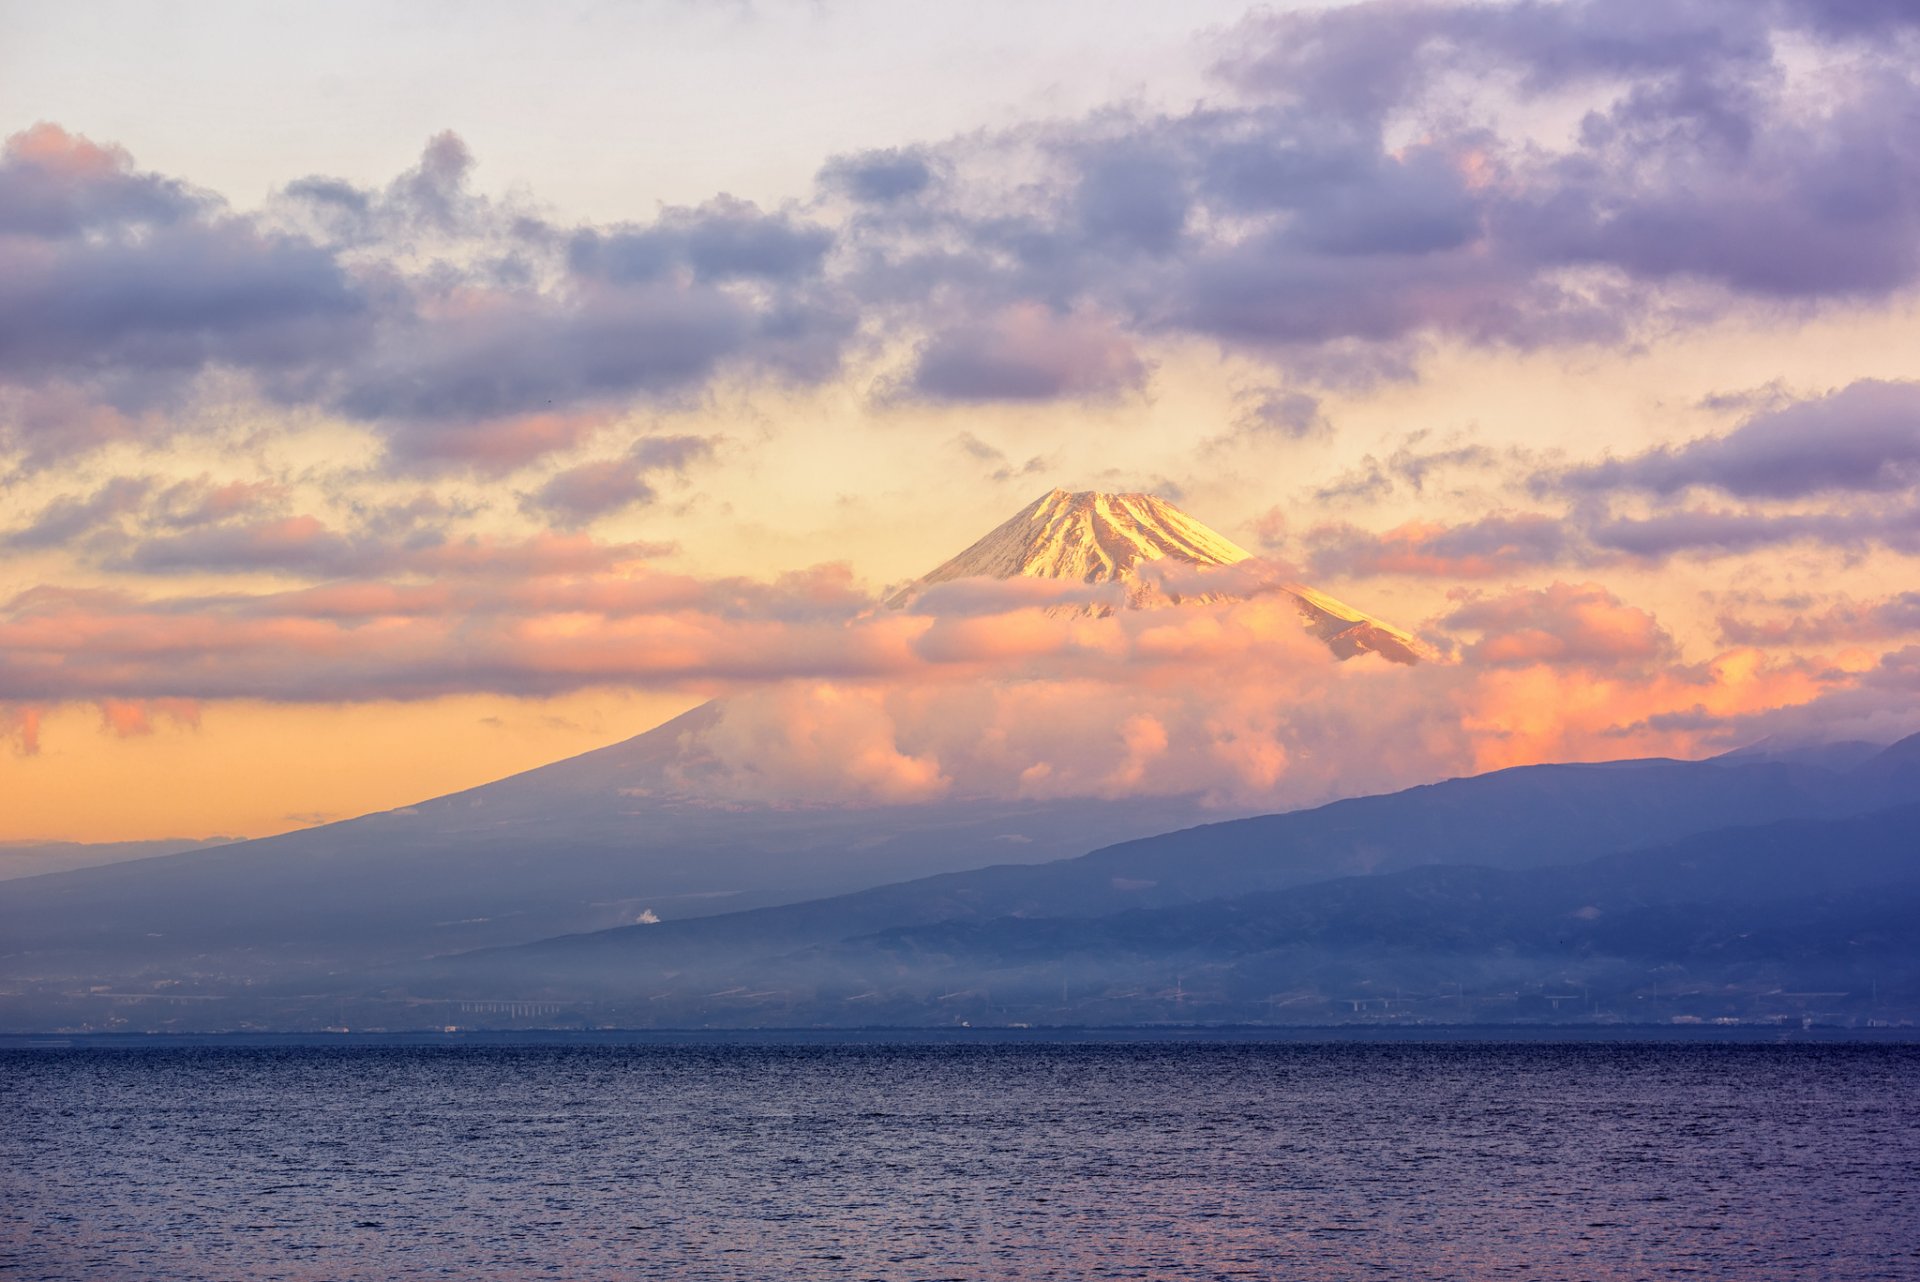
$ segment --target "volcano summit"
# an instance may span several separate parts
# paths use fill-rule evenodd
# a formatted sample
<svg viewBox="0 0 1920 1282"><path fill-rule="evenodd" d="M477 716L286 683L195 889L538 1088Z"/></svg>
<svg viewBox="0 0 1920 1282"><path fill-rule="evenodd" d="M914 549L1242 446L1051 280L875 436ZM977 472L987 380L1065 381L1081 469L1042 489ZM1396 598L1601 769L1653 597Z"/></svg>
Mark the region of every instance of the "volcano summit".
<svg viewBox="0 0 1920 1282"><path fill-rule="evenodd" d="M1053 489L944 564L892 594L887 603L897 608L911 604L937 584L972 578L1031 578L1122 586L1126 608L1157 608L1191 602L1216 602L1277 593L1292 598L1304 626L1343 659L1371 652L1397 663L1415 663L1432 656L1432 650L1411 634L1306 585L1261 574L1213 575L1209 573L1259 564L1251 553L1167 501L1151 494ZM1112 604L1096 602L1055 608L1095 614L1111 613Z"/></svg>

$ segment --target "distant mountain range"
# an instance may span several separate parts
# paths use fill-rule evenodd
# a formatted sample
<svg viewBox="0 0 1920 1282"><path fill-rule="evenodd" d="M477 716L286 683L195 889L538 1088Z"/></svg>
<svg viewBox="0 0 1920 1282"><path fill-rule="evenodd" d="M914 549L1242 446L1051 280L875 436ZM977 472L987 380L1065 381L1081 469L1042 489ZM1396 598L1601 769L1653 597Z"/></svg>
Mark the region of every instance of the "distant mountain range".
<svg viewBox="0 0 1920 1282"><path fill-rule="evenodd" d="M1046 1018L1061 1020L1057 987L1080 985L1083 1018L1119 1018L1089 986L1177 984L1192 965L1233 970L1262 954L1268 982L1296 991L1331 957L1368 954L1404 989L1442 938L1456 976L1472 957L1553 978L1554 968L1519 944L1572 926L1590 943L1612 940L1624 921L1658 921L1656 907L1730 929L1754 914L1786 912L1828 898L1920 881L1920 736L1840 770L1783 760L1639 761L1602 765L1525 767L1286 814L1207 825L1099 849L1077 859L944 875L801 904L573 937L447 959L391 977L393 992L463 996L509 993L617 1010L625 1021L863 1023L878 1008L910 1023L939 1018L938 992L999 991L1003 1016L1012 990L1044 989ZM1260 1018L1274 989L1218 1001L1211 1018ZM1334 1013L1340 994L1311 986L1295 1012ZM1920 960L1920 921L1882 939ZM1151 1000L1135 1004L1126 1018L1175 1018ZM1661 926L1641 941L1682 943L1688 932ZM1425 903L1422 934L1407 928L1409 904ZM871 990L870 1008L834 1006ZM1276 957L1297 969L1270 975ZM1593 905L1594 918L1561 918ZM1853 907L1877 912L1873 895Z"/></svg>
<svg viewBox="0 0 1920 1282"><path fill-rule="evenodd" d="M1920 1019L1920 736L1840 768L1776 758L1525 767L1302 811L1185 829L1043 864L990 866L808 901L443 956L251 982L187 973L87 996L61 980L16 983L0 1014L6 1028L77 1027L117 1000L122 1018L157 1027L417 1026L582 1023L639 1027L1102 1022L1594 1019Z"/></svg>

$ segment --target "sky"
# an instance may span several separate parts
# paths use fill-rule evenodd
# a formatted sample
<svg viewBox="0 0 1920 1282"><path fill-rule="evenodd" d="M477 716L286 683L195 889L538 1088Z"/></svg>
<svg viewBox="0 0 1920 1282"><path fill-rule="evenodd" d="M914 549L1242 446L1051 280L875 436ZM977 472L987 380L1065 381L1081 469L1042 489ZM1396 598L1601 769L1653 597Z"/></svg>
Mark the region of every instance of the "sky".
<svg viewBox="0 0 1920 1282"><path fill-rule="evenodd" d="M776 802L1201 790L1225 807L1291 804L1530 761L1711 754L1757 740L1893 739L1920 727L1920 10L1901 0L1595 0L1274 5L818 3L0 5L0 841L262 834L403 804L627 737L716 695L729 709L703 745L738 798ZM1413 669L1316 653L1268 597L1108 620L1063 617L1020 593L937 594L905 613L878 603L1053 487L1156 492L1257 554L1259 575L1304 581L1425 637L1440 657Z"/></svg>

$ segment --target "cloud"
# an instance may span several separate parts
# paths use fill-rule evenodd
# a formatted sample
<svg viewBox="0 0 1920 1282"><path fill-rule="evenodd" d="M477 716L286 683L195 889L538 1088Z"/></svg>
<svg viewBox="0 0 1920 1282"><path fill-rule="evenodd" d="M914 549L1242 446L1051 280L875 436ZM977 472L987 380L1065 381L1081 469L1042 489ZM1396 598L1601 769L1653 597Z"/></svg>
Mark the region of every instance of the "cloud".
<svg viewBox="0 0 1920 1282"><path fill-rule="evenodd" d="M719 727L685 745L683 785L706 796L760 800L889 802L937 796L1107 796L1195 792L1224 805L1286 805L1538 758L1697 751L1717 744L1750 717L1841 694L1861 682L1860 670L1735 651L1704 664L1684 664L1654 617L1592 584L1463 600L1443 622L1472 636L1463 662L1397 666L1370 654L1343 662L1307 630L1292 600L1274 593L1241 594L1273 571L1174 576L1187 605L1094 615L1054 608L1096 591L1089 585L990 581L942 584L906 610L885 610L839 566L765 580L691 578L649 566L646 549L550 535L517 545L468 540L368 557L353 575L294 589L178 595L38 587L0 605L0 702L15 740L25 743L24 710L93 703L110 729L130 733L219 699L320 703L423 699L481 692L533 697L609 685L727 695Z"/></svg>
<svg viewBox="0 0 1920 1282"><path fill-rule="evenodd" d="M1729 644L1747 646L1787 646L1828 645L1853 642L1881 642L1920 634L1920 591L1907 591L1869 602L1844 601L1817 613L1801 611L1791 615L1766 618L1744 618L1724 613L1718 620L1722 638Z"/></svg>
<svg viewBox="0 0 1920 1282"><path fill-rule="evenodd" d="M305 242L263 234L239 219L203 218L155 227L125 223L82 239L0 238L0 382L25 390L84 387L108 406L131 414L174 397L203 369L218 366L279 375L348 356L364 341L371 303L329 254ZM37 430L31 422L15 425L13 445L41 458L69 450L64 418ZM96 443L92 434L82 433L80 445ZM120 426L132 429L139 421L127 417Z"/></svg>
<svg viewBox="0 0 1920 1282"><path fill-rule="evenodd" d="M165 719L183 728L198 728L200 721L200 709L197 703L189 700L164 699L142 700L103 700L98 705L102 729L120 738L147 736L154 732L156 719Z"/></svg>
<svg viewBox="0 0 1920 1282"><path fill-rule="evenodd" d="M822 168L818 179L823 187L843 193L859 203L888 204L917 197L931 186L935 177L932 167L922 155L907 149L881 149L835 158Z"/></svg>
<svg viewBox="0 0 1920 1282"><path fill-rule="evenodd" d="M1080 232L1091 241L1113 247L1123 253L1167 254L1177 246L1189 214L1188 178L1178 157L1142 135L1090 146L1079 159L1073 210Z"/></svg>
<svg viewBox="0 0 1920 1282"><path fill-rule="evenodd" d="M1920 533L1920 513L1910 508L1887 511L1828 511L1780 513L1763 509L1734 510L1691 508L1644 517L1626 517L1595 521L1589 533L1596 545L1654 561L1679 553L1737 555L1804 541L1857 550L1877 541L1901 548L1913 548Z"/></svg>
<svg viewBox="0 0 1920 1282"><path fill-rule="evenodd" d="M1269 437L1290 440L1302 440L1331 434L1333 426L1322 411L1320 399L1304 392L1284 389L1265 389L1252 394L1246 407L1235 419L1236 434L1242 437Z"/></svg>
<svg viewBox="0 0 1920 1282"><path fill-rule="evenodd" d="M642 437L623 458L587 461L559 472L523 501L526 507L549 515L565 528L576 528L598 517L634 505L653 501L657 493L649 477L665 474L683 474L690 465L711 456L715 445L711 438L687 435Z"/></svg>
<svg viewBox="0 0 1920 1282"><path fill-rule="evenodd" d="M1138 389L1145 381L1148 369L1129 341L1104 319L1090 314L1059 315L1040 304L1018 304L985 321L958 325L935 334L919 351L907 386L928 399L961 402L1049 400L1064 397L1099 399Z"/></svg>
<svg viewBox="0 0 1920 1282"><path fill-rule="evenodd" d="M451 132L428 140L416 164L380 188L309 174L250 215L49 124L12 137L0 173L0 396L9 404L0 445L39 465L118 439L185 430L184 408L209 375L237 375L271 406L345 417L369 427L401 468L511 471L563 450L639 405L682 406L726 380L817 385L881 351L909 352L905 367L862 371L892 395L952 403L1098 399L1143 388L1156 345L1200 339L1269 365L1287 391L1249 421L1286 434L1320 429L1297 395L1410 375L1433 340L1523 348L1640 342L1671 326L1793 304L1873 305L1920 284L1920 80L1912 72L1917 35L1896 3L1682 0L1657 8L1599 0L1499 3L1363 3L1250 17L1232 33L1206 103L1181 113L1124 108L828 160L816 204L767 207L725 196L603 226L556 224L529 201L476 194L471 151ZM1640 482L1666 484L1709 456L1641 461ZM1563 133L1527 128L1541 104L1576 123Z"/></svg>
<svg viewBox="0 0 1920 1282"><path fill-rule="evenodd" d="M1792 300L1875 301L1920 282L1920 152L1920 90L1909 65L1792 6L1684 0L1660 9L1583 0L1560 4L1373 3L1255 16L1236 29L1220 74L1237 92L1181 116L1109 111L1075 122L971 136L930 149L954 177L889 218L884 208L862 214L849 288L911 320L1040 300L1057 312L1094 308L1134 337L1208 337L1309 379L1406 369L1410 348L1431 337L1518 347L1629 341L1674 323ZM1584 111L1570 137L1539 136L1513 124L1549 96L1556 111ZM1819 67L1785 51L1809 42L1828 60Z"/></svg>
<svg viewBox="0 0 1920 1282"><path fill-rule="evenodd" d="M112 526L141 507L154 487L153 480L145 477L115 477L88 496L66 495L51 501L30 524L0 537L0 544L17 549L30 550L63 547L108 526Z"/></svg>
<svg viewBox="0 0 1920 1282"><path fill-rule="evenodd" d="M648 225L558 230L468 191L472 155L451 133L430 140L418 164L379 193L314 176L291 185L264 215L240 216L174 182L136 173L126 155L44 126L12 139L0 167L0 192L20 195L14 223L0 229L0 394L47 412L7 414L0 442L39 466L117 438L183 430L181 410L205 374L242 373L266 402L347 417L372 426L401 466L510 470L574 445L635 400L669 403L729 372L802 383L833 376L858 322L854 310L820 279L833 231L724 197L696 209L668 209Z"/></svg>
<svg viewBox="0 0 1920 1282"><path fill-rule="evenodd" d="M990 479L1002 482L1022 477L1038 475L1046 471L1049 464L1045 456L1035 455L1016 465L1003 450L982 440L970 432L963 432L954 438L953 444L969 458L988 466Z"/></svg>
<svg viewBox="0 0 1920 1282"><path fill-rule="evenodd" d="M9 741L17 754L25 756L36 756L40 750L44 710L37 707L0 702L0 740Z"/></svg>
<svg viewBox="0 0 1920 1282"><path fill-rule="evenodd" d="M632 457L585 462L557 473L527 499L528 506L551 514L564 526L573 527L610 512L653 500L656 491L643 478L644 469Z"/></svg>
<svg viewBox="0 0 1920 1282"><path fill-rule="evenodd" d="M822 744L902 768L917 795L1061 797L1191 794L1223 806L1291 806L1458 773L1537 761L1697 754L1733 745L1760 718L1847 694L1856 678L1734 650L1701 664L1675 663L1666 634L1648 614L1590 587L1561 587L1478 603L1478 623L1519 627L1503 648L1488 634L1482 654L1468 663L1407 668L1375 662L1339 663L1271 601L1075 620L1025 616L1010 645L984 617L971 619L972 654L1004 656L985 668L956 668L945 681L899 675L884 681L795 682L731 695L723 705L724 734L694 733L680 783L704 795L818 804L829 798L887 801L894 777L882 769L835 772Z"/></svg>
<svg viewBox="0 0 1920 1282"><path fill-rule="evenodd" d="M1311 529L1303 539L1312 575L1330 577L1410 575L1454 580L1503 577L1570 561L1589 561L1581 538L1565 519L1545 514L1500 512L1457 525L1412 520L1378 535L1347 523L1327 523Z"/></svg>
<svg viewBox="0 0 1920 1282"><path fill-rule="evenodd" d="M1466 648L1468 663L1497 667L1577 663L1591 668L1638 667L1671 659L1678 653L1674 640L1647 611L1628 605L1599 584L1554 584L1544 589L1514 591L1494 597L1468 597L1440 620L1445 627L1480 632L1480 639Z"/></svg>
<svg viewBox="0 0 1920 1282"><path fill-rule="evenodd" d="M1861 380L1825 396L1755 413L1730 433L1568 470L1558 480L1569 488L1587 491L1638 490L1667 495L1697 486L1749 499L1793 499L1840 492L1879 493L1908 490L1920 484L1920 382Z"/></svg>
<svg viewBox="0 0 1920 1282"><path fill-rule="evenodd" d="M157 519L163 524L178 528L196 527L240 517L283 505L289 496L286 487L274 481L234 481L215 483L207 476L170 484L156 496Z"/></svg>
<svg viewBox="0 0 1920 1282"><path fill-rule="evenodd" d="M763 214L755 204L723 196L702 207L667 209L653 225L602 230L583 229L573 234L567 245L567 264L577 276L629 284L657 281L679 270L687 270L697 279L710 281L753 280L782 281L819 276L836 238L830 228L802 222L789 213Z"/></svg>
<svg viewBox="0 0 1920 1282"><path fill-rule="evenodd" d="M1570 503L1565 513L1502 511L1456 523L1419 519L1379 533L1344 522L1323 523L1302 539L1312 573L1325 576L1404 575L1459 579L1503 576L1543 566L1604 567L1630 558L1653 563L1678 555L1737 556L1797 544L1822 545L1855 554L1876 546L1900 552L1920 551L1920 382L1861 380L1829 394L1793 402L1767 393L1760 408L1728 433L1591 463L1541 468L1521 451L1503 455L1473 443L1427 451L1419 448L1423 433L1413 435L1384 462L1369 454L1357 468L1315 492L1321 502L1380 502L1402 483L1419 494L1434 474L1456 469L1492 474L1542 500L1559 496ZM1743 500L1737 505L1685 498L1699 491Z"/></svg>
<svg viewBox="0 0 1920 1282"><path fill-rule="evenodd" d="M101 146L44 122L9 137L0 156L0 235L24 235L51 240L78 236L94 228L133 225L148 227L163 226L196 216L208 200L176 180L134 170L131 157L119 147Z"/></svg>

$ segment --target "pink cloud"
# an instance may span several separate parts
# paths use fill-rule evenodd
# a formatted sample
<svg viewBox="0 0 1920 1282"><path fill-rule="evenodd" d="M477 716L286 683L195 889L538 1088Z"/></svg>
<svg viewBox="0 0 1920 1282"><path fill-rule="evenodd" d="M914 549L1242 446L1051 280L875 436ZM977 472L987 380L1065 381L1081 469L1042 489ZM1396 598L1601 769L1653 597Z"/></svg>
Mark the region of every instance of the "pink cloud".
<svg viewBox="0 0 1920 1282"><path fill-rule="evenodd" d="M1677 651L1673 640L1650 613L1627 604L1600 585L1556 583L1544 589L1519 589L1494 597L1468 597L1443 619L1444 626L1480 632L1481 639L1466 649L1469 663L1490 666L1513 666L1543 663L1576 663L1604 667L1638 665L1669 659Z"/></svg>
<svg viewBox="0 0 1920 1282"><path fill-rule="evenodd" d="M571 413L529 413L482 420L423 424L410 428L405 438L404 452L410 460L466 466L491 475L506 474L550 454L572 448L612 420L608 414L575 412Z"/></svg>
<svg viewBox="0 0 1920 1282"><path fill-rule="evenodd" d="M1501 512L1457 525L1431 521L1411 521L1377 534L1346 523L1323 524L1308 532L1304 540L1314 575L1349 577L1403 575L1453 580L1495 578L1571 560L1596 561L1608 559L1587 549L1568 519L1541 514Z"/></svg>
<svg viewBox="0 0 1920 1282"><path fill-rule="evenodd" d="M768 580L706 579L658 571L621 546L553 536L523 544L468 543L433 562L402 558L403 571L278 592L183 598L42 586L0 606L0 700L13 709L92 701L111 733L142 734L163 718L190 725L199 701L238 698L313 703L426 698L473 691L535 696L602 686L644 686L726 696L716 724L690 745L685 786L722 799L885 802L933 796L1199 794L1227 806L1283 806L1522 760L1697 752L1722 745L1753 719L1856 687L1861 667L1734 650L1706 664L1684 664L1655 617L1591 583L1463 600L1447 624L1477 634L1461 663L1392 664L1373 654L1343 662L1305 629L1291 599L1270 592L1230 600L1248 574L1168 576L1188 604L1176 608L1062 613L1020 591L950 590L957 613L882 608L838 565ZM5 731L24 745L30 733L16 711Z"/></svg>
<svg viewBox="0 0 1920 1282"><path fill-rule="evenodd" d="M99 702L102 729L121 739L153 734L156 718L167 720L182 728L198 728L200 721L200 707L196 701L182 699L157 698L142 700L107 699Z"/></svg>
<svg viewBox="0 0 1920 1282"><path fill-rule="evenodd" d="M16 752L27 757L39 754L41 743L41 732L44 710L33 706L11 705L0 703L0 739L11 741Z"/></svg>

